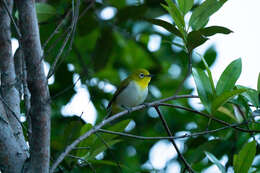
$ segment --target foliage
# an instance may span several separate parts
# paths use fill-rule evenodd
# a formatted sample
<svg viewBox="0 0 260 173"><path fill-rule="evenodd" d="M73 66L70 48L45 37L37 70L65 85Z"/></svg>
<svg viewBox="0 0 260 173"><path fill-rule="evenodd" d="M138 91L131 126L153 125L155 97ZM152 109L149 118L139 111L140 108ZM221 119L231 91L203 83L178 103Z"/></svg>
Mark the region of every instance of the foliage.
<svg viewBox="0 0 260 173"><path fill-rule="evenodd" d="M219 33L224 34L229 34L233 31L221 26L207 26L210 16L223 6L226 0L207 0L202 3L196 3L192 0L178 0L176 5L172 0L160 1L146 1L142 3L138 1L133 5L124 0L108 0L101 3L97 2L93 4L83 0L78 14L85 14L79 17L75 32L72 36L73 43L67 45L66 49L55 70L55 84L49 85L51 94L53 98L52 107L52 126L51 153L54 160L72 141L92 128L92 124L87 124L78 118L63 117L60 112L61 108L68 103L75 93L73 89L73 75L78 74L82 84L86 86L91 96L90 100L84 101L94 103L97 114L96 124L102 121L106 114L105 105L112 96L112 92L107 92L101 87L104 82L117 86L124 75L129 73L138 67L147 68L151 73L157 75L152 79L148 102L173 95L189 71L189 59L195 54L194 49L207 41L209 37ZM241 73L242 64L241 59L237 59L227 66L215 87L209 67L216 59L217 53L213 48L209 48L201 58L200 62L193 62L192 75L195 81L199 98L205 109L203 112L229 123L241 122L236 118L239 113L234 109L238 106L244 115L243 123L252 119L252 109L249 104L259 108L260 76L257 90L235 84ZM70 154L75 157L66 157L60 166L63 172L119 172L119 165L123 172L151 172L142 167L149 159L149 151L156 141L146 141L123 138L118 136L97 132L80 143L77 147L86 149L73 150ZM250 167L259 170L260 164L251 165L254 157L260 153L256 149L256 142L247 142L255 134L242 133L232 128L205 135L188 138L185 142L184 156L196 172L200 172L212 164L203 160L205 156L223 172L231 165L236 172L247 172ZM37 4L37 11L40 27L41 40L44 44L53 32L61 19L63 25L48 43L44 50L46 62L53 64L62 46L72 19L65 16L71 8L71 2L66 0L59 0L55 1L48 1L48 4ZM168 124L173 132L187 131L191 133L219 128L223 126L213 121L208 125L207 119L192 112L182 111L168 107L161 110ZM129 117L135 122L135 126L129 133L141 136L165 136L166 133L157 114L149 110L133 112ZM112 131L123 132L130 121L128 118L113 125L108 125L104 128ZM148 42L152 35L159 36L162 40L157 51L148 50ZM108 7L113 7L117 11L113 18L106 20L101 17L101 11ZM187 98L169 102L173 104L191 108ZM180 94L189 94L196 89L183 85ZM167 22L158 18L163 15L170 15L174 23ZM253 130L260 130L259 125L254 124L241 127ZM217 159L225 155L229 157L225 166ZM166 34L155 29L155 24L167 30ZM183 19L188 12L192 12L188 22ZM127 152L130 146L137 152L133 155ZM176 70L171 67L179 68L181 74L173 75ZM192 123L196 123L196 127L191 129L187 127ZM68 64L72 64L74 68L71 72L68 68ZM103 158L96 157L103 152ZM177 44L181 50L175 50ZM184 165L178 160L183 169ZM182 40L176 44L177 39ZM172 161L178 161L174 157ZM85 13L86 8L90 8Z"/></svg>

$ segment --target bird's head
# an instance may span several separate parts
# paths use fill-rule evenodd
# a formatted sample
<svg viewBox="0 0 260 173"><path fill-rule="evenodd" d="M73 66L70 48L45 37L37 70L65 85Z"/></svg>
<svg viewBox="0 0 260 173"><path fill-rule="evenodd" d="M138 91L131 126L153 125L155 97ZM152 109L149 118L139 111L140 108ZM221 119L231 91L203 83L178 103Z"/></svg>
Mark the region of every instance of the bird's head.
<svg viewBox="0 0 260 173"><path fill-rule="evenodd" d="M150 81L152 76L151 75L148 70L144 69L139 69L135 71L130 75L130 78L136 82L137 82L137 83L140 87L144 89L145 88L147 87Z"/></svg>

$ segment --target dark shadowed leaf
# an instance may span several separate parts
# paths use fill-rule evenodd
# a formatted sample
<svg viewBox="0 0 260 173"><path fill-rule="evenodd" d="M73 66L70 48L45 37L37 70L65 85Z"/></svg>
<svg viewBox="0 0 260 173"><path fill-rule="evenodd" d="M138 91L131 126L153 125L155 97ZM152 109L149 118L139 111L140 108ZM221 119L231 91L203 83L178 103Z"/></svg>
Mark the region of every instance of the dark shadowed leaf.
<svg viewBox="0 0 260 173"><path fill-rule="evenodd" d="M204 2L194 10L190 19L189 24L194 30L198 30L202 28L208 21L210 16L220 9L222 6L227 0L207 0Z"/></svg>
<svg viewBox="0 0 260 173"><path fill-rule="evenodd" d="M202 70L198 68L193 68L192 71L193 77L195 81L195 82L199 97L200 97L202 103L208 112L210 112L211 105L213 93L212 90L209 78L208 77L203 70Z"/></svg>
<svg viewBox="0 0 260 173"><path fill-rule="evenodd" d="M248 143L245 145L244 146L237 155L234 155L233 165L234 167L235 173L244 173L248 172L249 169L253 161L254 157L256 153L256 143L255 141L251 141L253 142Z"/></svg>
<svg viewBox="0 0 260 173"><path fill-rule="evenodd" d="M201 45L208 40L208 38L204 36L198 31L193 31L189 33L187 39L187 46L189 50L192 50L197 47Z"/></svg>
<svg viewBox="0 0 260 173"><path fill-rule="evenodd" d="M194 1L195 0L178 0L178 4L180 9L184 15L192 8Z"/></svg>
<svg viewBox="0 0 260 173"><path fill-rule="evenodd" d="M232 31L229 29L225 27L219 26L209 26L211 27L207 27L199 30L200 31L202 35L207 36L207 37L212 36L219 33L222 34L229 34L233 32L234 31Z"/></svg>
<svg viewBox="0 0 260 173"><path fill-rule="evenodd" d="M207 157L212 163L216 164L216 165L221 172L222 173L226 173L225 168L216 157L212 154L208 152L205 152L205 153Z"/></svg>
<svg viewBox="0 0 260 173"><path fill-rule="evenodd" d="M46 3L36 3L36 10L38 21L38 22L42 22L46 21L50 18L54 16L56 13L56 9L52 6Z"/></svg>
<svg viewBox="0 0 260 173"><path fill-rule="evenodd" d="M221 75L221 76L217 83L216 87L216 91L217 95L219 95L223 93L223 92L230 91L234 88L235 84L239 77L241 73L242 68L242 64L241 59L240 57L239 59L235 60L229 64Z"/></svg>
<svg viewBox="0 0 260 173"><path fill-rule="evenodd" d="M172 33L180 37L183 37L179 30L173 25L163 20L159 19L144 19L147 21L155 25L157 25L162 27Z"/></svg>
<svg viewBox="0 0 260 173"><path fill-rule="evenodd" d="M111 28L107 28L103 29L99 38L96 43L96 44L92 58L94 66L95 71L98 71L104 68L104 67L107 63L110 55L112 51L113 47L114 38L113 33Z"/></svg>

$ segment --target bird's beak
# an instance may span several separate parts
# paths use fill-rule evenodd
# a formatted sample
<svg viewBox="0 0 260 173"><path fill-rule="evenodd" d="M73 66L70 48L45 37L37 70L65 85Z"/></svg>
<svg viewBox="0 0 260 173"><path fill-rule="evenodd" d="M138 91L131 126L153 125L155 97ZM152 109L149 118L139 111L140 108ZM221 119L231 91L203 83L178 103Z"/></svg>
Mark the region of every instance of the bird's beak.
<svg viewBox="0 0 260 173"><path fill-rule="evenodd" d="M145 75L145 77L153 77L155 75L150 74L149 75Z"/></svg>

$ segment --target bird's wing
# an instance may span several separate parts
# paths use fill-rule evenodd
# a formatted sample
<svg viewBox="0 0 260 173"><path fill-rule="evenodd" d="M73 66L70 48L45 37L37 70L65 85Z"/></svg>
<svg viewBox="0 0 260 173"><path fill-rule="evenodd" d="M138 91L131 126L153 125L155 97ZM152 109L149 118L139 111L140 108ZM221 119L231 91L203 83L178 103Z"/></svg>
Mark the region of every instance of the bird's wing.
<svg viewBox="0 0 260 173"><path fill-rule="evenodd" d="M107 107L107 109L109 109L114 101L115 101L117 97L128 85L129 84L128 79L126 79L122 81L122 85L118 88L110 101Z"/></svg>

